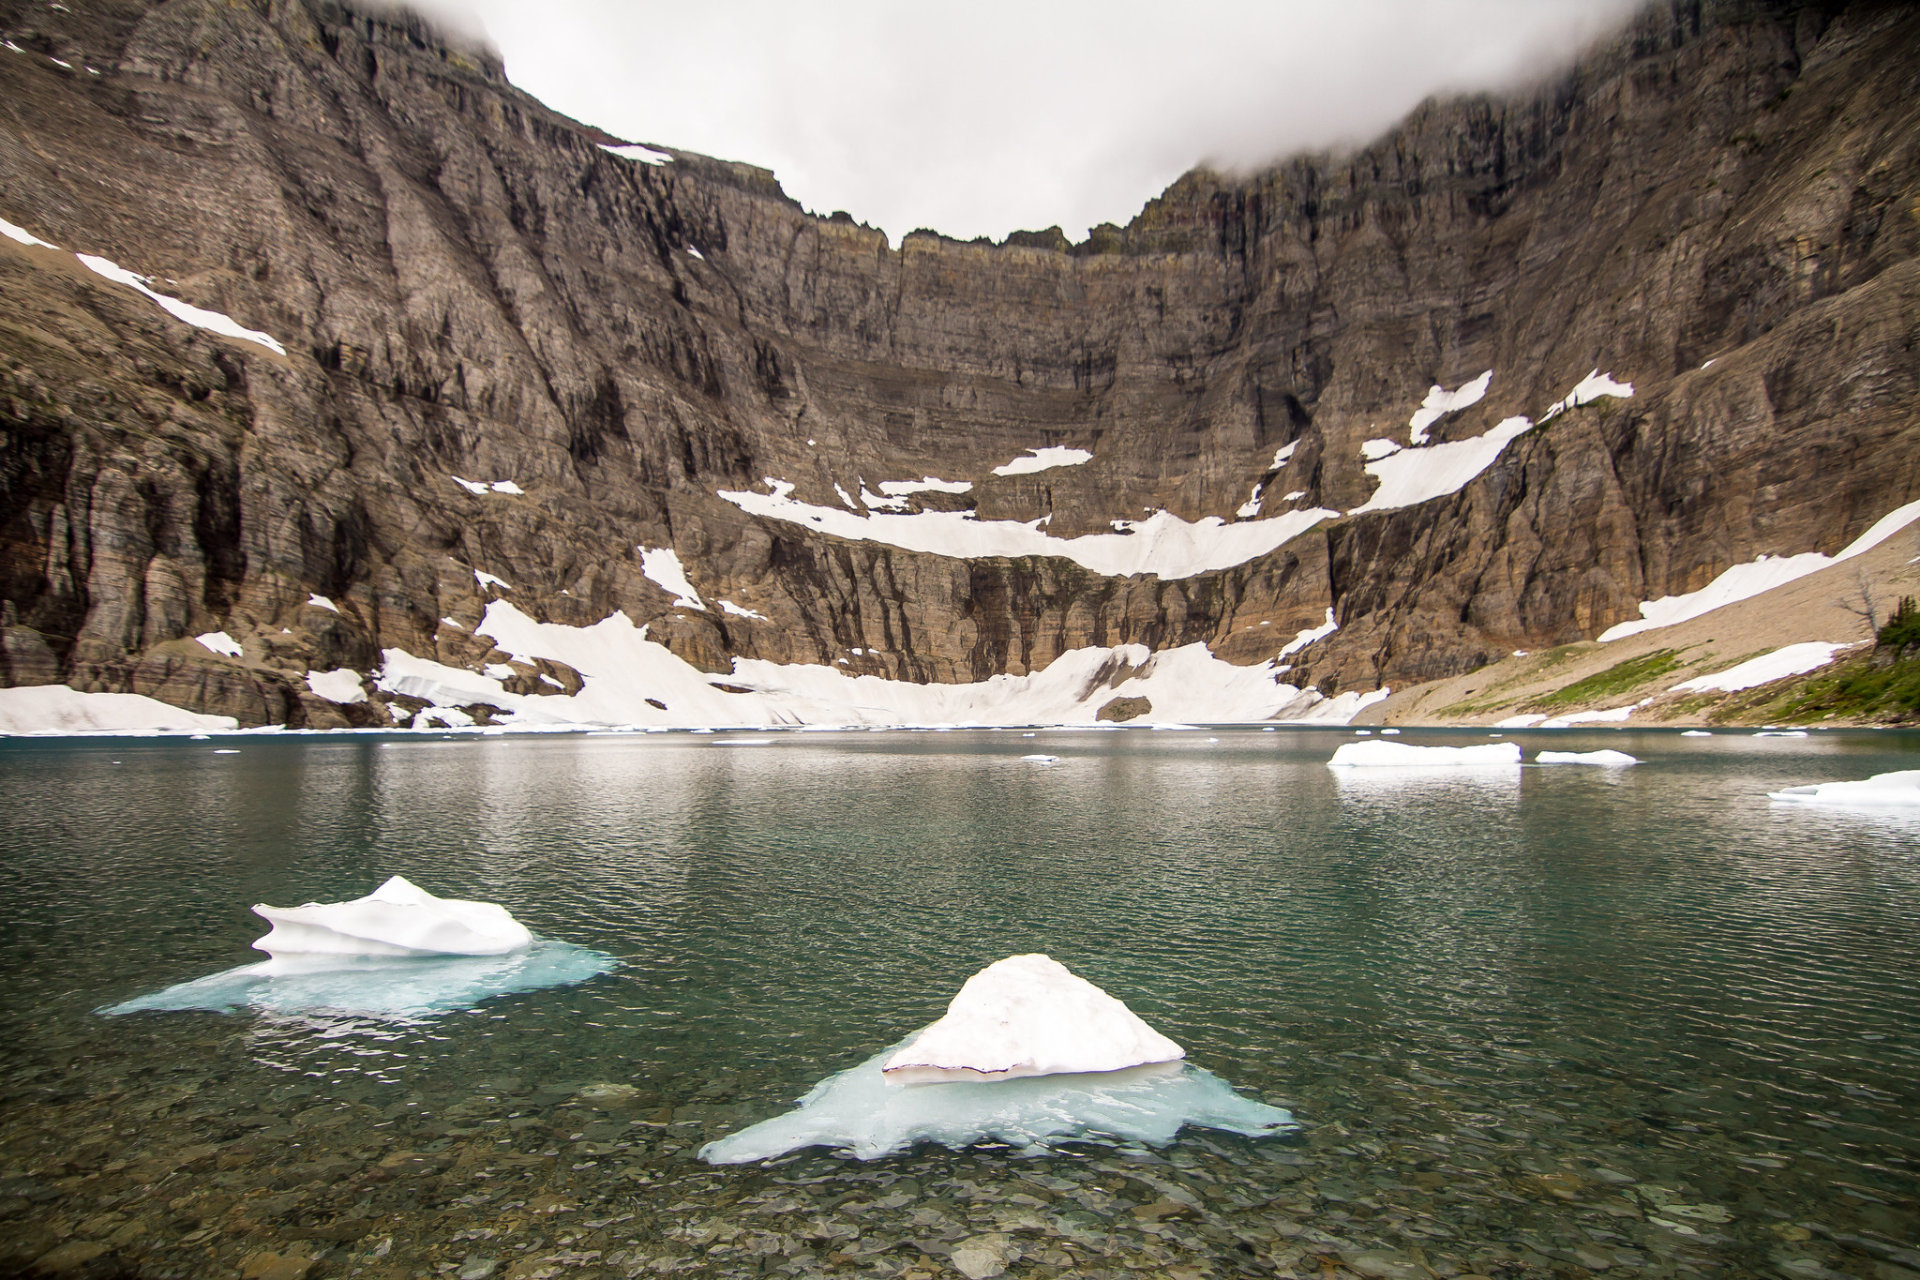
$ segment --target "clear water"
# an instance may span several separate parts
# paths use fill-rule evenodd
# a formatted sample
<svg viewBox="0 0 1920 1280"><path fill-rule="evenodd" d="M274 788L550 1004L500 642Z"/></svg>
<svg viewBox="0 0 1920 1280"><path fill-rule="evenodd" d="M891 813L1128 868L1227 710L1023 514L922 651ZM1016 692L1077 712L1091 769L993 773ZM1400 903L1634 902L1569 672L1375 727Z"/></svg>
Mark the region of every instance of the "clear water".
<svg viewBox="0 0 1920 1280"><path fill-rule="evenodd" d="M144 1275L228 1274L260 1249L315 1262L311 1275L943 1274L1007 1265L1015 1275L1696 1273L1907 1278L1920 1262L1920 819L1769 807L1766 790L1920 766L1920 737L1889 734L1683 739L1670 733L1518 735L1529 747L1624 748L1646 761L1629 771L1550 766L1490 780L1344 781L1323 765L1345 732L1194 732L670 735L539 738L239 738L0 742L0 1271L46 1256ZM1294 1138L1257 1140L1190 1132L1159 1152L1080 1146L1033 1158L1002 1149L926 1150L865 1164L817 1152L768 1166L713 1169L692 1158L700 1143L779 1112L818 1080L935 1018L964 977L1005 954L1044 950L1111 991L1249 1096L1290 1108L1305 1126ZM619 969L575 987L511 994L429 1021L196 1013L98 1017L96 1008L245 962L262 927L247 905L355 897L396 871L437 893L501 901L538 933L615 955ZM1460 744L1486 736L1409 732L1400 741Z"/></svg>

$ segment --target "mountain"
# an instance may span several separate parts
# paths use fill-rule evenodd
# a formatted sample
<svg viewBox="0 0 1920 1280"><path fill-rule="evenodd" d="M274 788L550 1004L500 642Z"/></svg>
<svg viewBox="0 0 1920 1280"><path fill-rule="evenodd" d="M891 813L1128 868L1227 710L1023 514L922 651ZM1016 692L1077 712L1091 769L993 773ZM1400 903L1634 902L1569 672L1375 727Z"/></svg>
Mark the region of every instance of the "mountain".
<svg viewBox="0 0 1920 1280"><path fill-rule="evenodd" d="M1527 92L1430 102L1365 149L1295 157L1253 176L1191 171L1132 220L1071 245L1055 230L967 244L917 232L893 249L878 230L801 210L764 169L606 136L509 85L498 57L405 13L315 0L0 5L0 624L0 684L135 694L246 724L385 724L437 705L447 723L596 702L601 715L673 723L1018 714L1022 697L1089 715L1352 714L1359 693L1459 678L1518 651L1581 643L1759 557L1837 552L1920 491L1920 14L1904 4L1666 2Z"/></svg>

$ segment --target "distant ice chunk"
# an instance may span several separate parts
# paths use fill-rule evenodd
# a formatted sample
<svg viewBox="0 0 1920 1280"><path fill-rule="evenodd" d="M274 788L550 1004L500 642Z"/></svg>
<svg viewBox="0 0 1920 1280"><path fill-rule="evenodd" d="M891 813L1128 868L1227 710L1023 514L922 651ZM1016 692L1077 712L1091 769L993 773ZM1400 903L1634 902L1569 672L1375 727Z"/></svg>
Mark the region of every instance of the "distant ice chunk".
<svg viewBox="0 0 1920 1280"><path fill-rule="evenodd" d="M641 555L643 575L675 597L674 606L706 611L706 606L687 578L685 570L676 552L668 548L647 548L643 546L637 548Z"/></svg>
<svg viewBox="0 0 1920 1280"><path fill-rule="evenodd" d="M1875 775L1867 779L1798 786L1768 794L1771 800L1782 803L1852 807L1920 806L1920 770L1907 770Z"/></svg>
<svg viewBox="0 0 1920 1280"><path fill-rule="evenodd" d="M492 996L575 984L615 968L611 956L555 940L535 939L530 947L507 954L476 956L380 957L331 955L282 957L242 966L101 1009L99 1013L115 1016L145 1011L198 1010L228 1012L249 1008L272 1014L317 1013L408 1019L468 1008Z"/></svg>
<svg viewBox="0 0 1920 1280"><path fill-rule="evenodd" d="M988 1080L903 1083L884 1074L881 1063L900 1052L897 1046L820 1082L789 1112L739 1131L700 1148L699 1157L712 1164L735 1164L767 1159L807 1147L824 1146L866 1161L905 1151L922 1141L959 1149L983 1140L1007 1143L1024 1150L1044 1149L1052 1140L1088 1140L1166 1145L1187 1124L1260 1138L1296 1128L1290 1112L1240 1096L1227 1082L1187 1062L1170 1062L1108 1072Z"/></svg>
<svg viewBox="0 0 1920 1280"><path fill-rule="evenodd" d="M279 959L289 955L363 956L498 955L530 947L533 936L505 908L493 903L438 898L396 874L363 898L337 903L310 903L290 909L257 904L251 909L274 927L252 946Z"/></svg>
<svg viewBox="0 0 1920 1280"><path fill-rule="evenodd" d="M1804 642L1785 646L1720 672L1695 678L1673 686L1672 692L1736 692L1817 669L1832 662L1837 654L1851 647L1847 643Z"/></svg>
<svg viewBox="0 0 1920 1280"><path fill-rule="evenodd" d="M1683 731L1679 736L1684 737L1710 737L1715 736L1709 731L1695 729Z"/></svg>
<svg viewBox="0 0 1920 1280"><path fill-rule="evenodd" d="M1639 760L1630 754L1608 749L1587 752L1541 751L1536 754L1535 762L1542 764L1565 764L1611 766L1625 766L1638 764Z"/></svg>
<svg viewBox="0 0 1920 1280"><path fill-rule="evenodd" d="M1022 761L1040 764L1052 764L1058 762L1059 756L1047 754L1028 754L1021 757Z"/></svg>
<svg viewBox="0 0 1920 1280"><path fill-rule="evenodd" d="M1753 734L1757 738L1795 738L1802 739L1810 736L1806 730L1766 730Z"/></svg>
<svg viewBox="0 0 1920 1280"><path fill-rule="evenodd" d="M656 166L672 162L673 158L671 154L636 144L611 145L599 144L601 150L621 158L652 166Z"/></svg>
<svg viewBox="0 0 1920 1280"><path fill-rule="evenodd" d="M1083 464L1092 458L1093 454L1087 450L1061 446L1050 446L1042 448L1029 448L1026 456L1016 458L1004 465L993 468L993 474L1001 477L1035 473L1049 469Z"/></svg>
<svg viewBox="0 0 1920 1280"><path fill-rule="evenodd" d="M1000 960L970 977L952 1001L946 1015L923 1030L885 1060L883 1071L916 1079L991 1077L1001 1079L1068 1073L1103 1072L1181 1059L1185 1050L1138 1018L1125 1004L1043 954L1025 954Z"/></svg>
<svg viewBox="0 0 1920 1280"><path fill-rule="evenodd" d="M1494 371L1489 370L1452 392L1437 384L1431 386L1422 405L1412 416L1409 422L1411 442L1417 446L1426 444L1428 429L1445 414L1467 408L1481 401L1490 386Z"/></svg>
<svg viewBox="0 0 1920 1280"><path fill-rule="evenodd" d="M195 638L200 644L214 653L233 658L242 657L242 649L239 643L229 634L223 630L200 634Z"/></svg>
<svg viewBox="0 0 1920 1280"><path fill-rule="evenodd" d="M1515 766L1521 764L1522 752L1518 743L1502 742L1460 747L1430 746L1373 740L1345 743L1338 747L1328 763L1329 768L1380 768L1417 769L1504 766Z"/></svg>

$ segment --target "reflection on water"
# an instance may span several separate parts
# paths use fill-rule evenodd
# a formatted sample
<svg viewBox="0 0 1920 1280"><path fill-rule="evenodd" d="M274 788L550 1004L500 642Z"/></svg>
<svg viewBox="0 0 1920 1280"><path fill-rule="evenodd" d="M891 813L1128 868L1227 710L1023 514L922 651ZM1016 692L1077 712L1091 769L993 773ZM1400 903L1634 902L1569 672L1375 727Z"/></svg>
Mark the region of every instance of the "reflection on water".
<svg viewBox="0 0 1920 1280"><path fill-rule="evenodd" d="M397 1275L463 1265L468 1256L628 1273L928 1273L982 1231L1005 1237L1017 1272L1079 1275L1205 1265L1316 1276L1337 1261L1370 1275L1558 1270L1866 1275L1901 1262L1918 1204L1920 819L1769 807L1766 791L1911 767L1920 741L1901 735L1514 734L1529 748L1624 749L1646 762L1632 770L1531 768L1388 779L1324 767L1344 733L1038 733L666 735L0 743L0 1271L73 1243L158 1271L206 1275L265 1247ZM1190 1060L1304 1124L1292 1139L1187 1132L1159 1155L1092 1148L1040 1157L923 1148L864 1165L815 1154L715 1171L693 1159L699 1145L786 1112L816 1083L938 1016L958 982L995 959L1048 951L1187 1047ZM396 872L437 894L501 902L539 935L613 958L615 970L586 982L466 999L432 1019L378 1018L323 1000L103 1019L91 1011L232 967L259 931L247 903L349 899ZM1398 740L1464 745L1486 736L1408 733Z"/></svg>

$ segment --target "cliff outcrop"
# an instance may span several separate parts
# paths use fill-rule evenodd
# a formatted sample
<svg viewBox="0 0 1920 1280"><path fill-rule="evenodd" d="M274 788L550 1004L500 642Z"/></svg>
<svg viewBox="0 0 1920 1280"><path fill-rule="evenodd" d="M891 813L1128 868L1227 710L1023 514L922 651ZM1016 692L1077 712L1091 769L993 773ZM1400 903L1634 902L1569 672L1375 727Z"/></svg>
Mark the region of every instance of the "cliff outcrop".
<svg viewBox="0 0 1920 1280"><path fill-rule="evenodd" d="M1204 645L1229 663L1267 662L1332 612L1339 628L1287 654L1293 680L1332 692L1458 676L1511 652L1580 641L1759 555L1836 550L1920 492L1920 22L1907 6L1678 2L1651 7L1615 38L1523 93L1432 102L1364 150L1294 158L1254 176L1190 172L1125 227L1102 227L1083 245L1025 232L999 245L882 233L801 210L763 169L616 139L553 112L507 83L498 59L407 16L317 0L107 0L71 9L3 0L0 20L0 217L22 233L0 242L0 682L133 692L252 723L386 723L379 703L320 697L308 672L377 669L392 649L464 669L505 665L527 693L579 685L565 664L521 662L473 632L491 600L572 627L622 613L695 667L719 675L740 658L947 684L1036 671L1076 647ZM266 343L185 322L153 293L223 317ZM145 293L74 256L95 255L146 279ZM667 549L698 600L662 584ZM225 657L194 638L215 632L241 651Z"/></svg>

